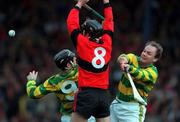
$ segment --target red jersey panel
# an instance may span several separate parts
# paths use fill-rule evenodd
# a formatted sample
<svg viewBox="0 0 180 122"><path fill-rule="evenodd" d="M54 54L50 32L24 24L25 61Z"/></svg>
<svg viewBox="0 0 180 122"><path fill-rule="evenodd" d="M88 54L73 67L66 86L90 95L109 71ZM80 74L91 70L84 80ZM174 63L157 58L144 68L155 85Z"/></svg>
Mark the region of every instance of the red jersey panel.
<svg viewBox="0 0 180 122"><path fill-rule="evenodd" d="M68 17L67 22L68 30L71 35L72 40L77 52L78 64L79 65L78 70L79 70L78 85L80 87L94 87L103 89L107 89L109 85L109 63L111 58L112 46L112 34L114 30L114 24L113 19L112 8L109 6L105 6L104 11L104 13L105 19L103 23L103 27L104 33L101 39L102 39L103 43L99 44L95 42L89 40L89 38L81 34L79 23L79 10L75 8L71 10L71 11Z"/></svg>

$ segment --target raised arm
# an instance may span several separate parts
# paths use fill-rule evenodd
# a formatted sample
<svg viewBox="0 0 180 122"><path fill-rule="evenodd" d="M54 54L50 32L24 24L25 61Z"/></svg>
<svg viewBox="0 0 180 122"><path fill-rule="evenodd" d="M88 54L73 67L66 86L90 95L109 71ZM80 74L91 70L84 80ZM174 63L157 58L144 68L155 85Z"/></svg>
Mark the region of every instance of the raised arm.
<svg viewBox="0 0 180 122"><path fill-rule="evenodd" d="M114 28L113 15L112 8L109 2L109 0L103 0L104 6L104 15L105 19L103 24L103 28L105 31L109 31L114 32Z"/></svg>
<svg viewBox="0 0 180 122"><path fill-rule="evenodd" d="M67 24L68 30L70 34L75 30L80 29L79 20L79 11L82 7L82 6L88 2L90 0L78 0L78 1L74 8L72 8L68 16L67 20Z"/></svg>
<svg viewBox="0 0 180 122"><path fill-rule="evenodd" d="M67 25L68 31L71 37L71 39L73 43L73 44L76 48L77 42L77 38L80 33L81 33L80 29L79 20L79 11L82 7L82 6L88 2L90 0L79 0L75 6L70 12L67 19Z"/></svg>
<svg viewBox="0 0 180 122"><path fill-rule="evenodd" d="M67 26L69 34L71 35L71 33L75 30L80 29L79 20L79 9L81 9L75 6L70 12L67 19Z"/></svg>
<svg viewBox="0 0 180 122"><path fill-rule="evenodd" d="M31 71L27 77L28 83L27 81L26 87L27 95L31 98L35 99L40 98L44 96L49 93L54 92L52 91L56 91L56 87L55 87L48 82L50 81L46 80L43 84L41 84L37 86L36 81L38 72L32 71L32 73Z"/></svg>

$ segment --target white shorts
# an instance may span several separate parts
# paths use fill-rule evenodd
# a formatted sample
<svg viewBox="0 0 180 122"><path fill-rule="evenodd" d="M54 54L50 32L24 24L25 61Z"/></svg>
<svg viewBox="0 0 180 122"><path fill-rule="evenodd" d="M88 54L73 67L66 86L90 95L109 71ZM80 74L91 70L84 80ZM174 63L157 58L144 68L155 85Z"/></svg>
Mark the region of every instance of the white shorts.
<svg viewBox="0 0 180 122"><path fill-rule="evenodd" d="M61 121L59 122L71 122L71 115L62 115L61 117Z"/></svg>
<svg viewBox="0 0 180 122"><path fill-rule="evenodd" d="M111 103L110 110L110 116L111 122L143 122L145 118L146 108L145 106L135 102L125 102L120 100L116 100L116 99Z"/></svg>
<svg viewBox="0 0 180 122"><path fill-rule="evenodd" d="M61 117L61 121L59 122L73 122L71 120L71 116L69 115L62 115ZM88 122L96 122L95 118L92 116L88 119Z"/></svg>

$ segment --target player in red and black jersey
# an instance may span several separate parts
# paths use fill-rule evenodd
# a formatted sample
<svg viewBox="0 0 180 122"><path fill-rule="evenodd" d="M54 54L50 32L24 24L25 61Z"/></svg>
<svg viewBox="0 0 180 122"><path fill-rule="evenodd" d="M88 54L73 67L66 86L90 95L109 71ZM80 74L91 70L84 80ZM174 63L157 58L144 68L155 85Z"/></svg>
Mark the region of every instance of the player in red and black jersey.
<svg viewBox="0 0 180 122"><path fill-rule="evenodd" d="M77 52L79 77L78 78L78 85L80 90L77 94L77 98L74 107L74 112L72 118L74 122L85 121L92 115L96 117L97 121L105 121L103 122L109 121L109 95L107 91L109 84L109 63L111 58L112 44L112 37L114 30L114 26L112 8L109 3L109 0L103 0L104 6L104 16L105 18L102 26L98 21L89 19L84 22L81 27L79 24L79 14L81 7L90 0L79 0L75 6L70 12L67 21L68 30L71 36L72 40Z"/></svg>

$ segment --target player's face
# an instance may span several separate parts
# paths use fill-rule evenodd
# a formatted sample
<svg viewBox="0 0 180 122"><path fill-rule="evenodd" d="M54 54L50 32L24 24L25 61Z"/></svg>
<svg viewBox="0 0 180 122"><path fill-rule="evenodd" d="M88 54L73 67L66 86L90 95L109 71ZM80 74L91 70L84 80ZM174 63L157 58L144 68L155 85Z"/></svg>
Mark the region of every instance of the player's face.
<svg viewBox="0 0 180 122"><path fill-rule="evenodd" d="M72 62L67 63L66 71L67 69L67 71L75 67L76 67L77 63L76 61L76 57L74 57Z"/></svg>
<svg viewBox="0 0 180 122"><path fill-rule="evenodd" d="M148 65L153 63L157 61L156 57L155 59L157 48L156 47L149 45L147 45L144 49L141 54L141 63L145 65Z"/></svg>

